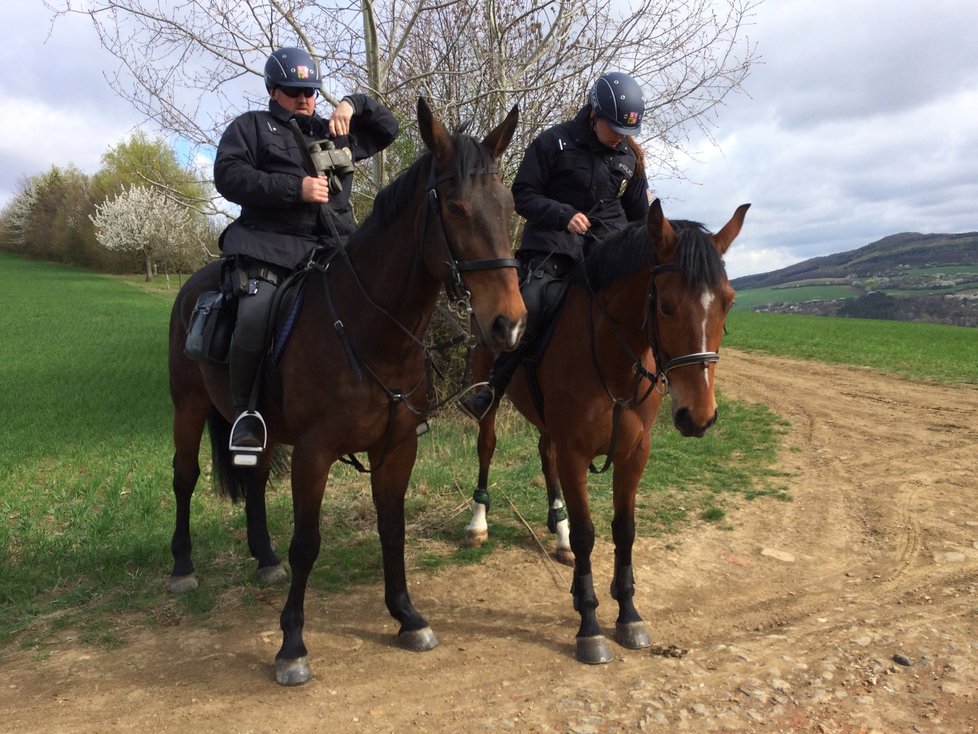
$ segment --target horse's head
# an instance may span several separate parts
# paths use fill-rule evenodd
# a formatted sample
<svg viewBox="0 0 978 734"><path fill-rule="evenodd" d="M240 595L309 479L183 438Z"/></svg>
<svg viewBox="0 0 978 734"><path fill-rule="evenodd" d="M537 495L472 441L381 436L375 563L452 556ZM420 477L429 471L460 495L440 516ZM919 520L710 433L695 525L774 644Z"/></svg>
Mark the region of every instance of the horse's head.
<svg viewBox="0 0 978 734"><path fill-rule="evenodd" d="M671 399L674 425L685 436L701 437L717 418L717 408L714 391L714 376L726 317L735 297L721 259L741 230L749 204L741 205L727 224L714 236L694 222L669 222L664 216L658 199L651 205L647 220L647 228L655 253L650 294L649 315L657 370L665 375Z"/></svg>
<svg viewBox="0 0 978 734"><path fill-rule="evenodd" d="M482 341L492 352L510 351L518 345L525 327L526 310L519 292L516 263L512 256L509 226L514 209L512 194L503 184L496 167L497 161L511 140L518 120L518 108L514 106L504 121L480 142L464 134L449 135L422 97L417 104L421 137L432 154L432 167L428 187L429 220L425 235L425 263L433 276L445 282L451 297L471 308Z"/></svg>

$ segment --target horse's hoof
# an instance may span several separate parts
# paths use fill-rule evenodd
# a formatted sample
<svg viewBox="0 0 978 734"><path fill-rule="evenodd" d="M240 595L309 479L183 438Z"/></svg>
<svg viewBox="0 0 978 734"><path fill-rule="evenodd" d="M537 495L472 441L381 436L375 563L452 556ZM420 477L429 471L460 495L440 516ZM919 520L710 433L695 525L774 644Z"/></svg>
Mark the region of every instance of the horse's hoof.
<svg viewBox="0 0 978 734"><path fill-rule="evenodd" d="M196 590L198 587L198 582L194 573L182 576L171 576L169 579L169 589L172 594L181 594Z"/></svg>
<svg viewBox="0 0 978 734"><path fill-rule="evenodd" d="M399 632L397 638L399 646L405 649L416 652L423 652L433 650L438 644L438 640L429 625L421 629Z"/></svg>
<svg viewBox="0 0 978 734"><path fill-rule="evenodd" d="M557 561L562 564L573 568L575 564L575 557L573 551L568 548L557 548L554 555Z"/></svg>
<svg viewBox="0 0 978 734"><path fill-rule="evenodd" d="M288 578L287 572L283 564L281 563L276 565L256 569L256 576L259 583L263 585L274 585L286 582Z"/></svg>
<svg viewBox="0 0 978 734"><path fill-rule="evenodd" d="M475 548L480 547L488 541L488 531L483 529L484 530L469 530L464 544L466 548Z"/></svg>
<svg viewBox="0 0 978 734"><path fill-rule="evenodd" d="M614 658L605 638L600 635L576 639L576 656L579 661L587 664L596 665L611 662Z"/></svg>
<svg viewBox="0 0 978 734"><path fill-rule="evenodd" d="M309 666L307 657L305 656L293 660L276 659L275 664L275 670L276 682L283 686L296 686L304 684L311 679L311 670Z"/></svg>
<svg viewBox="0 0 978 734"><path fill-rule="evenodd" d="M648 647L652 644L650 636L643 620L629 623L616 623L615 639L618 643L623 646L630 649L639 649Z"/></svg>

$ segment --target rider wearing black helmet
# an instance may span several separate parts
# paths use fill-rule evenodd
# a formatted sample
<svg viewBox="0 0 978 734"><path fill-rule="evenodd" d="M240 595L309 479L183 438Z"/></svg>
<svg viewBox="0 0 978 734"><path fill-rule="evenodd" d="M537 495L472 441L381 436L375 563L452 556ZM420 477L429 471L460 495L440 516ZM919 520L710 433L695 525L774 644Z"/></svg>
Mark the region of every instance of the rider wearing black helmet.
<svg viewBox="0 0 978 734"><path fill-rule="evenodd" d="M642 152L633 136L640 134L645 102L639 83L625 73L613 72L601 75L591 87L586 104L573 119L543 131L527 149L512 186L516 210L526 221L516 258L520 261L522 290L530 318L522 344L517 350L497 356L488 384L458 401L462 411L479 421L498 400L523 357L529 354L548 314L552 314L565 289L562 279L583 256L586 243L598 242L632 222L644 218L648 211L648 185Z"/></svg>
<svg viewBox="0 0 978 734"><path fill-rule="evenodd" d="M349 205L353 176L353 162L367 158L389 146L398 132L398 123L388 108L364 94L345 95L327 121L316 113L315 105L322 83L318 64L307 51L299 48L279 48L268 57L264 70L264 82L270 98L267 110L247 112L233 120L220 140L214 166L216 190L226 199L241 206L240 216L222 232L220 244L225 257L233 258L233 279L238 297L237 319L228 356L232 397L236 418L229 441L235 465L254 466L265 444L265 422L255 409L252 393L270 335L269 310L276 289L288 274L304 264L317 246L342 246L355 227ZM328 140L332 145L337 158L328 158L320 176L311 176L292 126L296 122L305 145Z"/></svg>

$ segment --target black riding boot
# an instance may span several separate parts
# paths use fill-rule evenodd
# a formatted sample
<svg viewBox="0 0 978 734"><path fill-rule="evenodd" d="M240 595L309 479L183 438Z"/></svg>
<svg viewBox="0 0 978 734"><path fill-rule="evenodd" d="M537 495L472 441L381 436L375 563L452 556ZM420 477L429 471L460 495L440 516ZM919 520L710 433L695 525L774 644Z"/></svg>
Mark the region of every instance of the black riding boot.
<svg viewBox="0 0 978 734"><path fill-rule="evenodd" d="M237 347L232 343L229 353L229 369L232 398L236 418L232 428L229 444L229 448L232 454L232 463L237 466L255 466L266 443L266 428L264 420L258 412L249 409L252 395L264 353L245 350Z"/></svg>
<svg viewBox="0 0 978 734"><path fill-rule="evenodd" d="M460 399L457 403L462 412L477 421L481 421L495 405L497 405L516 370L530 347L525 339L515 351L499 353L495 358L487 384L481 387L478 391L471 393Z"/></svg>

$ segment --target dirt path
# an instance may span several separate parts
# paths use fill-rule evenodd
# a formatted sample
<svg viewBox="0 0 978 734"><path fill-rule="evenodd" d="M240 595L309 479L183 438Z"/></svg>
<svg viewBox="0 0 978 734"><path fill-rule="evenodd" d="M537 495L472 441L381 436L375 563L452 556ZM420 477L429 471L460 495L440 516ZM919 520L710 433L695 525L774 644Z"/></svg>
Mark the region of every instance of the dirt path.
<svg viewBox="0 0 978 734"><path fill-rule="evenodd" d="M720 389L732 398L766 403L793 425L779 466L788 472L792 502L749 502L728 514L733 530L701 527L669 540L641 540L636 553L637 602L659 645L689 650L682 658L620 649L617 661L602 667L581 666L572 660L576 616L571 607L568 569L555 570L529 550L498 553L477 567L450 569L432 576L413 573L413 597L442 642L434 652L418 655L395 649L380 585L341 596L309 595L306 641L312 653L314 681L299 689L282 689L273 683L272 661L278 646L278 595L257 612L229 603L205 626L131 631L129 643L116 652L71 645L39 664L26 652L9 651L0 665L0 731L302 732L621 732L974 732L978 726L978 390L920 385L859 370L726 351L719 369ZM614 605L606 595L612 550L597 547L595 573L603 622L613 625Z"/></svg>

